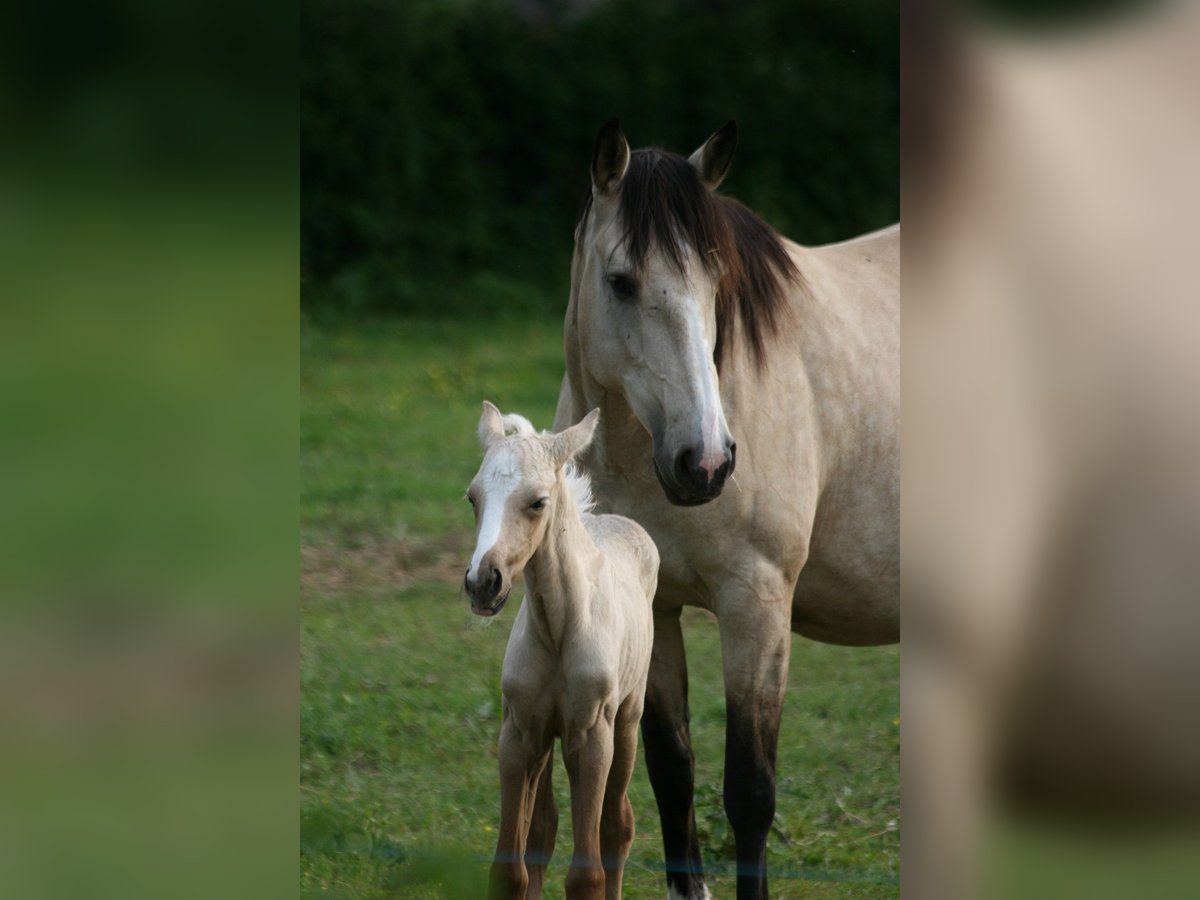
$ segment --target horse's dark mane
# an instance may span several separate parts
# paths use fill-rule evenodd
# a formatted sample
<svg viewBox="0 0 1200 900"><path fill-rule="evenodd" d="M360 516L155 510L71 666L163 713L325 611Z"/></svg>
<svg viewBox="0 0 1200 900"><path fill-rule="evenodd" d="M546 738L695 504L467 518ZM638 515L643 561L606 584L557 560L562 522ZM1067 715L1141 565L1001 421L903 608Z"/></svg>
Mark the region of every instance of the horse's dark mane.
<svg viewBox="0 0 1200 900"><path fill-rule="evenodd" d="M657 247L677 273L685 273L685 244L699 253L706 271L717 281L716 309L717 337L714 355L719 368L732 343L737 319L758 366L764 366L767 338L776 332L786 309L787 284L802 282L802 275L786 252L778 232L734 198L710 192L701 181L695 167L682 156L655 148L633 151L622 185L620 208L624 240L635 275L640 275L652 246ZM580 220L581 227L591 208L590 193Z"/></svg>

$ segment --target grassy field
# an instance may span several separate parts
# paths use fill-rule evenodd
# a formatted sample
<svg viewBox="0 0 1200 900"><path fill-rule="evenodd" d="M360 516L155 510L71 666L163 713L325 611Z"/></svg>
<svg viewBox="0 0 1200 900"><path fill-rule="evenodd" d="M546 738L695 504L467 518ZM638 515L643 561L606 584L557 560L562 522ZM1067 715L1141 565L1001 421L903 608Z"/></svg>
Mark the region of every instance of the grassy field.
<svg viewBox="0 0 1200 900"><path fill-rule="evenodd" d="M462 492L480 462L474 431L482 398L530 417L538 427L550 427L562 369L561 322L457 323L392 320L337 327L304 326L301 361L301 890L309 897L481 898L498 817L497 739L500 665L514 609L486 622L470 615L459 582L472 548L472 518ZM796 639L779 751L777 816L768 851L773 897L897 897L899 866L899 658L897 649L843 649ZM732 896L732 841L721 807L724 708L717 628L706 614L691 610L684 616L697 768L697 819L715 897ZM634 899L664 896L659 825L644 766L638 765L631 788L638 832L627 871L625 896ZM572 839L569 818L564 814L548 885L550 897L560 896ZM569 809L561 759L555 769L560 809Z"/></svg>

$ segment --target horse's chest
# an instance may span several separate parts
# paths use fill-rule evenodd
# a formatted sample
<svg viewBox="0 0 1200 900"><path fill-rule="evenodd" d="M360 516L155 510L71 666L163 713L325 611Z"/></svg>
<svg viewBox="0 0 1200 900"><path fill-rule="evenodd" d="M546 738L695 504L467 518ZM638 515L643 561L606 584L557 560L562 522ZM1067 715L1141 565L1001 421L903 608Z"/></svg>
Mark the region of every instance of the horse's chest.
<svg viewBox="0 0 1200 900"><path fill-rule="evenodd" d="M723 579L730 566L729 561L745 553L743 535L708 510L675 508L661 498L661 491L657 485L597 479L595 493L604 512L611 512L631 518L644 528L655 543L660 558L656 604L661 608L685 603L710 608L713 590Z"/></svg>

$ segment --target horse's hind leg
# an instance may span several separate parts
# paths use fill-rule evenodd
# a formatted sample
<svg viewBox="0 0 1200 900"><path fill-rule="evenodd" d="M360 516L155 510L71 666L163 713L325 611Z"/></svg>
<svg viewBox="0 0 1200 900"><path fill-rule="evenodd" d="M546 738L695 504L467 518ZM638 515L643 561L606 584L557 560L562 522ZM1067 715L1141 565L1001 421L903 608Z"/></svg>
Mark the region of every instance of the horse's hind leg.
<svg viewBox="0 0 1200 900"><path fill-rule="evenodd" d="M554 850L558 821L558 812L553 791L552 778L554 751L552 746L547 754L535 787L535 796L529 811L530 815L527 831L528 835L525 854L525 862L529 880L526 896L527 900L537 900L541 897L545 871Z"/></svg>
<svg viewBox="0 0 1200 900"><path fill-rule="evenodd" d="M669 895L680 900L698 900L709 896L704 880L693 804L694 758L690 740L686 660L680 624L680 608L654 614L654 643L641 724L647 768L660 815Z"/></svg>
<svg viewBox="0 0 1200 900"><path fill-rule="evenodd" d="M626 793L637 759L637 727L642 704L640 695L636 700L630 700L618 711L614 727L614 751L606 787L600 828L601 854L605 871L605 900L620 900L624 865L628 856L635 832L634 813Z"/></svg>

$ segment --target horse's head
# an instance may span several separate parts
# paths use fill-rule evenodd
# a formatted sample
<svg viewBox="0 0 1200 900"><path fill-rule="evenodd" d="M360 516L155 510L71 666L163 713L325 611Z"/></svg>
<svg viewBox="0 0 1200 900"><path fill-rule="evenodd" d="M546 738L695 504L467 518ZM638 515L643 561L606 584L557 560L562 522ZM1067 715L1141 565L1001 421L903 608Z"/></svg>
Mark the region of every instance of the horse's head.
<svg viewBox="0 0 1200 900"><path fill-rule="evenodd" d="M515 576L523 570L544 539L548 523L569 488L561 473L566 463L590 442L600 413L596 409L576 425L556 435L537 434L526 418L516 415L502 416L495 406L485 400L477 432L485 453L483 463L466 491L476 518L476 547L463 585L471 599L472 611L481 616L494 616L506 602Z"/></svg>
<svg viewBox="0 0 1200 900"><path fill-rule="evenodd" d="M667 499L677 505L699 505L717 498L736 464L736 445L722 406L718 367L735 312L736 294L755 273L746 271L738 242L753 239L758 231L743 232L742 214L760 222L742 205L713 193L727 172L736 144L736 125L731 120L688 158L654 149L632 152L615 119L600 129L593 154L591 196L576 233L573 290L582 366L603 389L620 393L653 441L653 467ZM758 334L751 335L758 350Z"/></svg>

